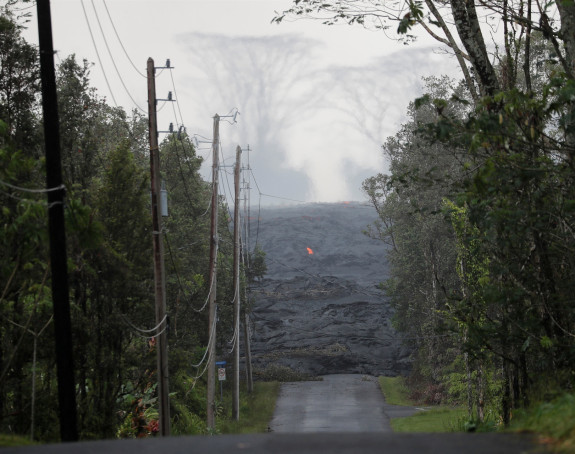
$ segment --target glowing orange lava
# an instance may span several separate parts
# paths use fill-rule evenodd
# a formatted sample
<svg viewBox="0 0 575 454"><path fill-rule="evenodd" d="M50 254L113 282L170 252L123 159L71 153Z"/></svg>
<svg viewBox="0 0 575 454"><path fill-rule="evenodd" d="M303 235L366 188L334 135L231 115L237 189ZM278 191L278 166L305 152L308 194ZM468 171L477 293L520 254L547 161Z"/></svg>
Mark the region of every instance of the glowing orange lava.
<svg viewBox="0 0 575 454"><path fill-rule="evenodd" d="M307 250L309 255L313 255L314 253L312 249L308 247L307 246Z"/></svg>

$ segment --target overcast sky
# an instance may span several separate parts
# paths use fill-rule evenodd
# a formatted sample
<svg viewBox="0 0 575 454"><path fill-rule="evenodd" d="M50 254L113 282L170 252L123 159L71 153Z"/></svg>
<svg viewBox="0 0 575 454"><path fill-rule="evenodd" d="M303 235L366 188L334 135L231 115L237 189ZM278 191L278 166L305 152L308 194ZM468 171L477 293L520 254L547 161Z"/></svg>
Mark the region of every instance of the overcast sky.
<svg viewBox="0 0 575 454"><path fill-rule="evenodd" d="M423 40L408 46L387 39L382 33L345 25L330 27L308 20L270 24L275 12L290 8L290 0L51 0L54 44L61 58L73 53L94 63L92 80L100 95L130 111L134 108L147 109L145 69L148 57L153 57L157 66L163 66L168 58L175 69L157 74L157 97L164 98L175 86L176 104L159 104L158 122L160 130L184 124L189 135L199 134L211 140L214 114L226 115L238 108L237 124L221 123L220 135L225 164L233 164L236 146L250 147L249 163L253 173L251 199L265 204L288 203L290 199L310 202L359 201L366 200L360 189L363 179L387 169L380 150L385 137L394 134L403 120L407 104L421 93L423 75L457 74L454 60L437 52L435 43ZM26 35L29 40L38 40L35 19ZM203 173L209 178L210 150L199 150L207 159Z"/></svg>

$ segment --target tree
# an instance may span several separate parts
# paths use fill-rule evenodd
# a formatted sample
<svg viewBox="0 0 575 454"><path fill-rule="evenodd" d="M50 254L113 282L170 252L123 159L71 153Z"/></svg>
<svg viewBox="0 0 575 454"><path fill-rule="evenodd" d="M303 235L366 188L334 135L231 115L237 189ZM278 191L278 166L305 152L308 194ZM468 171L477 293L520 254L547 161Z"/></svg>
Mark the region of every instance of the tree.
<svg viewBox="0 0 575 454"><path fill-rule="evenodd" d="M0 220L3 227L0 233L0 257L1 307L2 327L0 331L0 398L2 415L0 422L2 429L10 426L19 433L25 433L30 427L30 414L27 410L30 404L32 384L26 369L33 353L30 333L39 333L44 325L50 320L51 302L49 298L46 219L46 205L41 191L42 183L40 166L37 160L16 149L7 124L0 120L0 198L2 205ZM47 332L40 344L39 351L33 351L38 360L37 364L49 363L51 340ZM53 384L48 375L39 387L50 396ZM48 406L54 408L56 401L47 398Z"/></svg>
<svg viewBox="0 0 575 454"><path fill-rule="evenodd" d="M5 15L0 16L0 116L7 125L9 134L13 139L17 147L31 148L38 140L36 109L38 108L36 95L39 91L39 66L37 50L23 39L21 35L21 29L15 21L9 9Z"/></svg>
<svg viewBox="0 0 575 454"><path fill-rule="evenodd" d="M409 338L407 342L415 349L414 380L418 377L430 383L429 390L436 390L441 386L443 369L452 362L457 351L452 335L454 327L450 317L444 315L452 302L460 293L456 268L456 253L452 228L445 220L443 206L445 198L453 196L457 190L457 182L461 175L456 159L461 156L462 150L447 147L438 142L432 144L417 132L438 116L436 107L431 103L423 105L412 103L409 110L410 119L394 137L389 137L383 147L384 152L390 163L390 175L380 174L365 181L363 187L379 215L379 220L371 226L367 233L380 238L391 246L387 256L391 267L391 278L384 283L384 287L395 310L394 325ZM453 83L446 78L438 79L431 78L426 81L429 92L438 95L445 95ZM465 110L454 104L450 105L446 103L441 108L456 115L462 115ZM429 398L433 398L436 393L430 392ZM465 90L459 86L459 94Z"/></svg>
<svg viewBox="0 0 575 454"><path fill-rule="evenodd" d="M265 260L266 253L256 244L254 251L249 253L247 266L246 273L246 277L248 284L253 284L257 280L263 278L267 272L267 266Z"/></svg>
<svg viewBox="0 0 575 454"><path fill-rule="evenodd" d="M49 415L55 403L51 373L45 374L42 383L32 382L30 370L50 364L52 341L49 330L38 345L36 339L50 320L51 302L49 298L49 270L47 256L46 210L42 161L38 155L39 143L37 112L37 92L39 88L39 76L36 50L21 37L21 29L8 7L0 18L0 199L2 209L0 214L2 227L0 234L1 252L0 280L2 289L0 294L2 325L0 332L0 426L4 429L11 427L20 434L30 430L34 415L29 407L37 394L36 411L41 407ZM43 392L35 394L35 384ZM45 427L37 432L50 432Z"/></svg>
<svg viewBox="0 0 575 454"><path fill-rule="evenodd" d="M481 3L452 0L445 3L428 0L424 2L408 0L404 2L367 0L294 0L292 7L276 15L273 22L280 23L287 18L308 18L317 19L328 25L344 22L387 32L396 24L398 39L408 42L416 38L409 33L417 27L423 28L427 34L444 45L456 56L468 90L475 101L479 101L478 92L484 95L492 95L504 87L512 86L517 69L518 57L521 53L527 69L531 60L530 49L531 33L540 32L555 49L556 55L569 79L575 78L574 65L575 35L571 26L575 21L575 8L568 2L557 1L545 4L529 1L516 3L487 1ZM507 64L496 71L490 57L483 32L492 24L501 25L504 33L502 55ZM561 19L559 25L550 19L552 8L557 10ZM479 16L484 18L483 24Z"/></svg>
<svg viewBox="0 0 575 454"><path fill-rule="evenodd" d="M73 272L73 298L75 305L74 321L79 389L79 412L80 426L85 437L114 437L117 425L117 400L123 386L130 380L136 381L142 372L130 350L145 343L132 333L131 326L146 326L154 319L153 302L150 297L151 279L151 243L149 239L150 216L148 206L148 179L146 171L137 166L127 141L106 155L107 164L100 183L96 189L95 210L80 209L74 217L94 218L88 245L82 238L86 232L80 231L74 249L81 254L74 259L75 265Z"/></svg>
<svg viewBox="0 0 575 454"><path fill-rule="evenodd" d="M384 221L391 225L395 248L390 260L404 259L393 269L387 290L396 306L400 329L423 337L422 328L429 325L429 320L414 316L429 306L422 296L409 295L409 291L437 268L433 261L427 261L417 274L412 261L426 256L427 226L433 219L433 210L422 211L429 194L443 194L449 227L443 219L443 228L453 229L445 248L458 253L450 266L459 275L457 280L438 280L447 297L441 311L448 327L461 338L467 373L469 408L475 403L480 421L486 404L498 410L507 425L512 409L529 403L531 389L535 381L554 379L561 388L571 386L566 374L575 359L572 354L574 326L569 297L574 282L571 261L572 239L569 233L574 211L569 201L573 196L571 129L571 94L575 85L565 74L551 72L539 96L516 88L485 97L473 110L458 92L440 99L428 94L416 102L417 112L428 113L417 134L399 136L385 145L391 160L391 176L376 180L387 184L384 201L378 205ZM442 178L435 178L424 153L414 154L418 142L434 152L434 159L443 173ZM425 343L416 346L431 358L444 358L449 349L427 350ZM409 231L410 248L402 251L400 246ZM454 373L448 373L447 384L455 386ZM441 333L442 325L435 325L430 332ZM409 223L421 222L415 230L409 230ZM483 400L491 389L491 401ZM403 216L406 212L410 215L406 224ZM418 365L426 364L425 355ZM415 284L408 280L417 275Z"/></svg>

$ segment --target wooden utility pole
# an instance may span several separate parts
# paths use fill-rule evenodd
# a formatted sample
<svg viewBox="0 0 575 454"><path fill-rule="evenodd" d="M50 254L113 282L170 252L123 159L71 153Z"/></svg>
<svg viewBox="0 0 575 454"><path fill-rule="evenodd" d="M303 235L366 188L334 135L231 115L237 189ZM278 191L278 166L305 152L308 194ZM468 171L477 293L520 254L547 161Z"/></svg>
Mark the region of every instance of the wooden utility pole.
<svg viewBox="0 0 575 454"><path fill-rule="evenodd" d="M243 256L245 259L245 266L250 267L249 258L250 218L250 205L249 201L250 193L250 185L249 174L247 179L244 178L244 231L245 239L242 245L244 252ZM249 318L248 314L244 309L244 321L243 325L244 329L244 346L246 369L246 376L247 390L250 395L253 391L253 380L251 356L251 351L249 333ZM246 169L250 172L250 165L249 160L251 151L249 145L247 145L247 165ZM245 304L250 301L248 295L249 289L249 281L246 285L244 299Z"/></svg>
<svg viewBox="0 0 575 454"><path fill-rule="evenodd" d="M156 337L158 393L159 407L159 433L163 436L170 436L169 381L167 346L167 325L164 255L162 235L160 166L157 125L155 77L155 70L153 58L149 58L147 62L148 102L149 128L150 160L151 183L153 246L155 287L155 302L156 324L159 333Z"/></svg>
<svg viewBox="0 0 575 454"><path fill-rule="evenodd" d="M219 159L219 124L220 118L217 113L214 117L212 149L213 155L212 180L211 223L211 233L209 275L210 288L209 293L209 337L207 384L207 426L210 430L215 428L215 381L216 327L216 303L217 269L218 235L217 229L218 219L218 201Z"/></svg>
<svg viewBox="0 0 575 454"><path fill-rule="evenodd" d="M246 367L247 389L248 393L252 394L253 390L253 375L252 371L251 350L249 332L249 317L247 312L245 312L244 325L244 341L245 347Z"/></svg>
<svg viewBox="0 0 575 454"><path fill-rule="evenodd" d="M78 440L74 371L68 277L64 209L65 190L62 179L60 148L60 131L54 63L50 4L49 0L37 0L37 8L39 39L43 117L45 142L49 232L51 279L55 335L55 348L57 372L60 432L61 440L67 442Z"/></svg>
<svg viewBox="0 0 575 454"><path fill-rule="evenodd" d="M240 238L239 234L240 188L241 153L242 153L241 147L237 145L236 154L236 162L234 172L235 198L234 205L234 247L233 268L234 314L234 350L233 367L232 418L239 421L239 374L240 354L239 350L240 328L240 281L239 277L240 273Z"/></svg>

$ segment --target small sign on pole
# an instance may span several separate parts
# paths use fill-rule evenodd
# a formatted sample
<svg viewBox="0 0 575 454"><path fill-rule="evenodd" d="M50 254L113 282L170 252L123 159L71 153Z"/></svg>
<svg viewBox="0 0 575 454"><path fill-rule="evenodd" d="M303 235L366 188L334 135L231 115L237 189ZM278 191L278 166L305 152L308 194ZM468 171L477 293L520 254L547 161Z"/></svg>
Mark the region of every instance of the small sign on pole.
<svg viewBox="0 0 575 454"><path fill-rule="evenodd" d="M223 383L226 379L226 371L225 367L226 365L226 361L218 361L220 362L215 362L215 364L218 369L218 379L220 383L220 399L223 400Z"/></svg>

